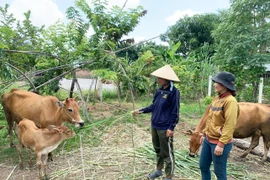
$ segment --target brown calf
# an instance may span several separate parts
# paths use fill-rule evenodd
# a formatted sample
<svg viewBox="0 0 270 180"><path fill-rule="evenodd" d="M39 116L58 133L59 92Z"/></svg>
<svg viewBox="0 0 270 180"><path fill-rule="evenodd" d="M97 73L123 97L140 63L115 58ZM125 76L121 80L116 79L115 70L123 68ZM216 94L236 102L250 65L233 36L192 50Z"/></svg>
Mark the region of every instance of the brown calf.
<svg viewBox="0 0 270 180"><path fill-rule="evenodd" d="M39 174L39 178L41 178L41 167L43 164L44 172L44 176L47 177L47 164L48 154L58 147L59 144L64 140L72 137L76 134L71 130L65 126L61 126L50 130L46 129L41 129L37 128L34 122L28 119L24 119L22 120L21 120L18 126L18 144L19 164L19 168L23 168L22 158L21 155L22 147L24 146L27 150L29 165L31 166L30 152L29 149L33 150L35 152L36 156L36 161L37 167L39 171L38 176Z"/></svg>

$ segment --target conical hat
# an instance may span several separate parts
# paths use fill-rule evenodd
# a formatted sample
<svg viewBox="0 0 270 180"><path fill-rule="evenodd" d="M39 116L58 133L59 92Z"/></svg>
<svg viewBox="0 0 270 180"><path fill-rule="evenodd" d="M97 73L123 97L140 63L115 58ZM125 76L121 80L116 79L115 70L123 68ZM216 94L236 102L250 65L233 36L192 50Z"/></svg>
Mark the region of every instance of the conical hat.
<svg viewBox="0 0 270 180"><path fill-rule="evenodd" d="M158 69L151 73L151 75L161 78L177 82L181 81L179 79L173 70L170 65L166 65Z"/></svg>

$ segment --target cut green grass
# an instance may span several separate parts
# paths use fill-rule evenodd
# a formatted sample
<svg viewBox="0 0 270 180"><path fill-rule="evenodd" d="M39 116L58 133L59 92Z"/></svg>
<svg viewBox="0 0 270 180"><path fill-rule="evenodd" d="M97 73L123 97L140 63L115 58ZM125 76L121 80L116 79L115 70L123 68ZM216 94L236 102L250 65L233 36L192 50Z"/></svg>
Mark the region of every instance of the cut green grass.
<svg viewBox="0 0 270 180"><path fill-rule="evenodd" d="M180 178L183 179L200 179L201 177L199 165L199 155L198 157L194 158L189 157L188 152L185 150L176 150L174 151L175 159L175 175ZM255 177L247 172L247 166L246 166L241 163L234 163L228 162L227 169L227 175L236 180L249 179L253 179L257 177ZM141 156L139 157L144 157L152 161L153 164L155 164L155 156L156 156L154 151L152 145L148 144L149 145L146 145L142 148L136 150L136 155ZM213 166L212 164L210 169L211 169L212 176L215 180L216 178L213 172Z"/></svg>

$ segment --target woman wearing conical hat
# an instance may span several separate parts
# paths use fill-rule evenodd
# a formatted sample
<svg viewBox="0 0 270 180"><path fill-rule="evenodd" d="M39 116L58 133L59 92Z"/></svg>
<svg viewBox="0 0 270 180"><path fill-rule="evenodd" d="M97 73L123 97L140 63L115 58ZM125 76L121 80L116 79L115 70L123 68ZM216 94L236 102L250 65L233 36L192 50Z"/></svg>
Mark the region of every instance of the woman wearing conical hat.
<svg viewBox="0 0 270 180"><path fill-rule="evenodd" d="M156 92L154 96L153 103L148 107L132 111L133 115L137 116L138 114L143 113L152 113L151 122L152 143L156 153L157 162L156 166L156 170L148 175L147 177L152 180L162 175L162 170L165 164L165 180L171 180L173 176L174 170L174 162L173 143L173 139L174 129L179 119L180 97L180 93L178 89L173 85L173 82L179 82L179 79L169 64L162 67L151 73L151 75L157 77L157 81L160 87Z"/></svg>

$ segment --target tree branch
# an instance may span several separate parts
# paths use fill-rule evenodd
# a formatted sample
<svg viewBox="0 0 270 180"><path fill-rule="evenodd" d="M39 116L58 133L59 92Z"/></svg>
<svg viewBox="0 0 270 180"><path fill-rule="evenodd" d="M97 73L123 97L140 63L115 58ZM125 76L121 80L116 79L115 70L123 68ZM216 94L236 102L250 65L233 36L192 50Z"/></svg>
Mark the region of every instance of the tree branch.
<svg viewBox="0 0 270 180"><path fill-rule="evenodd" d="M36 88L30 79L20 70L16 67L6 62L4 63L16 70L24 76L29 82L34 89L35 92L36 90Z"/></svg>

